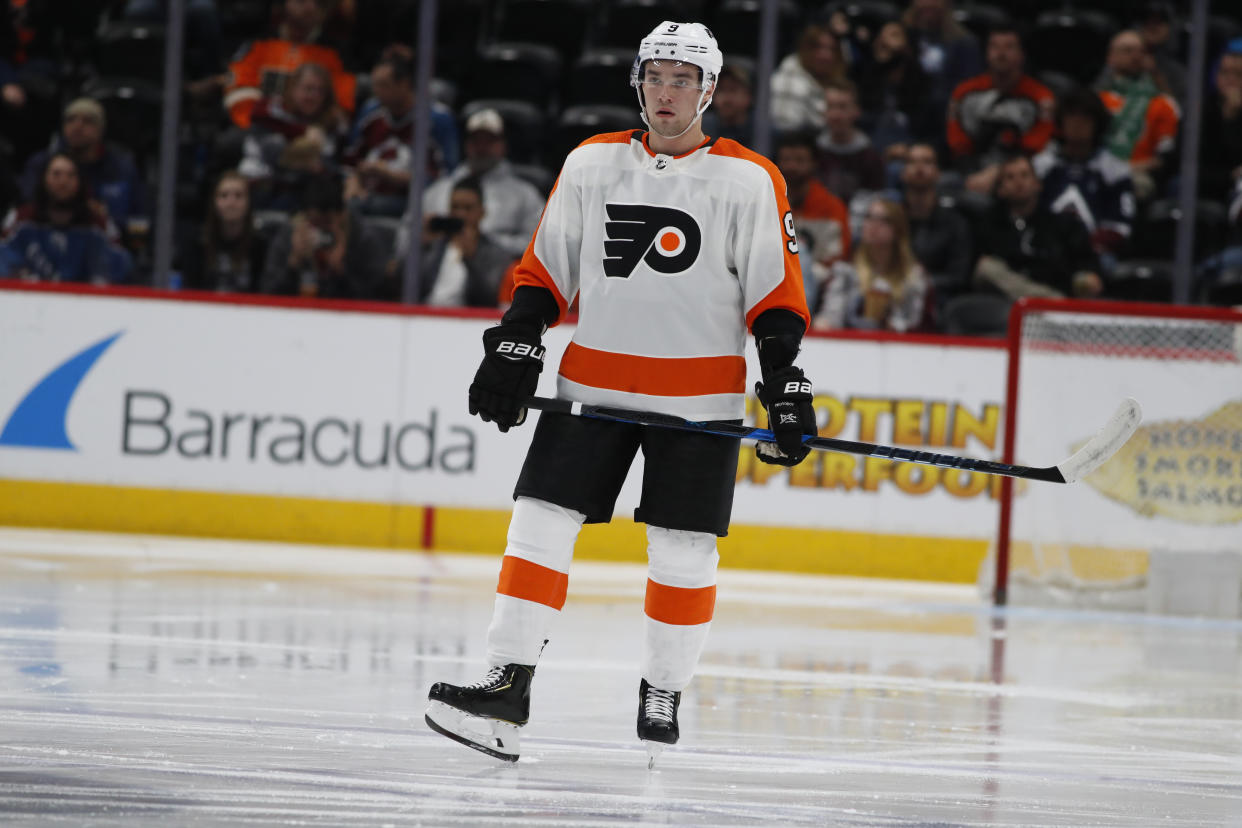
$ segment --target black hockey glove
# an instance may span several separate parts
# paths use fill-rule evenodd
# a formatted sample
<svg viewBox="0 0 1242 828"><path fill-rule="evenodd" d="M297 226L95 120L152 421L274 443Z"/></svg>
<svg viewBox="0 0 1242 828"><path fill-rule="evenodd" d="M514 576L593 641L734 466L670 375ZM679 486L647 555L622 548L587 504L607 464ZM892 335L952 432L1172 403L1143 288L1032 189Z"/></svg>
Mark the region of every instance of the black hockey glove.
<svg viewBox="0 0 1242 828"><path fill-rule="evenodd" d="M503 323L484 331L483 338L485 356L469 389L469 412L487 422L495 422L501 432L524 422L527 412L524 403L535 393L546 350L541 343L541 330L536 326L517 323Z"/></svg>
<svg viewBox="0 0 1242 828"><path fill-rule="evenodd" d="M776 444L761 442L756 445L757 458L763 462L785 466L795 466L806 457L810 449L802 443L802 435L815 435L817 431L811 383L799 368L791 365L768 372L763 382L755 382L756 394L768 413L770 425L776 439Z"/></svg>

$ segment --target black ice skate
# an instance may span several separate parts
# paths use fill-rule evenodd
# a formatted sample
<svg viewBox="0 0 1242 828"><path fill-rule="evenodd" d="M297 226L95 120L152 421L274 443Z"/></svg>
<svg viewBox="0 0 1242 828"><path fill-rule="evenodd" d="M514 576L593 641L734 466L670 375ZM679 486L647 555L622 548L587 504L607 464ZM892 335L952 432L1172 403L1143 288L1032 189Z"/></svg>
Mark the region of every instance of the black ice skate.
<svg viewBox="0 0 1242 828"><path fill-rule="evenodd" d="M637 734L647 749L649 760L648 769L653 768L656 759L660 754L665 744L675 744L679 738L677 715L681 692L664 690L652 686L642 678L639 690L639 702L637 718Z"/></svg>
<svg viewBox="0 0 1242 828"><path fill-rule="evenodd" d="M438 733L501 760L515 762L519 759L520 745L519 730L529 720L530 690L534 665L509 664L490 668L483 680L462 687L441 682L434 683L429 692L430 703L425 715L426 723Z"/></svg>

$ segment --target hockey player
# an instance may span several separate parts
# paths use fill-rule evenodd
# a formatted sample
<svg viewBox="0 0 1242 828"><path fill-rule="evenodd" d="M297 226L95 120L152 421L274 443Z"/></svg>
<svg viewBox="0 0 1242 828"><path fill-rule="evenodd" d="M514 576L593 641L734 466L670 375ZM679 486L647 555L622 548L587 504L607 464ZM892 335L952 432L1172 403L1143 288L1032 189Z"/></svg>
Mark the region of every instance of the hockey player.
<svg viewBox="0 0 1242 828"><path fill-rule="evenodd" d="M744 334L754 334L763 375L755 390L767 409L777 442L758 446L760 460L789 466L806 457L801 436L816 432L810 382L793 363L809 320L785 184L775 165L732 140L705 137L699 120L710 102L724 60L711 32L699 23L664 22L642 40L630 76L647 130L595 135L569 154L516 274L514 300L499 324L483 333L485 356L469 390L469 411L505 430L522 423L544 362L543 331L562 320L576 295L580 308L577 329L559 364L558 393L564 399L656 411L696 420L742 418L745 392ZM488 673L471 685L433 684L426 720L434 730L497 758L517 761L520 729L527 721L534 667L564 601L574 543L583 523L607 522L637 449L644 453L645 471L636 520L647 524L649 567L645 601L646 631L636 728L653 761L663 745L677 743L680 694L691 680L713 616L718 537L727 534L739 448L737 439L542 413L520 475L487 643Z"/></svg>

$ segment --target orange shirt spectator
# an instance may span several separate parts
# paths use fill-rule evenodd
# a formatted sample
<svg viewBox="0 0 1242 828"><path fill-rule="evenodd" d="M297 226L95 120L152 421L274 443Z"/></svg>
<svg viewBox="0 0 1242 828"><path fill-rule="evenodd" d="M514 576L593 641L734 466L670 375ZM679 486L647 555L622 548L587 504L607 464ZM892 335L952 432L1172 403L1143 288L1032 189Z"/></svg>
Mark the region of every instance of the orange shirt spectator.
<svg viewBox="0 0 1242 828"><path fill-rule="evenodd" d="M353 114L357 79L345 70L340 55L335 49L319 42L327 9L326 0L284 0L282 10L283 18L274 36L253 41L243 47L231 63L225 84L224 105L236 125L244 129L250 126L252 110L261 98L274 98L282 95L285 81L301 64L310 63L321 65L331 74L336 100L345 111Z"/></svg>
<svg viewBox="0 0 1242 828"><path fill-rule="evenodd" d="M949 146L955 155L961 157L974 155L996 148L1036 153L1042 150L1052 137L1054 126L1052 115L1055 105L1055 96L1047 87L1025 74L1010 90L999 90L990 75L984 74L968 80L958 86L953 95L947 133Z"/></svg>
<svg viewBox="0 0 1242 828"><path fill-rule="evenodd" d="M1141 125L1131 146L1129 157L1121 157L1135 165L1154 161L1174 149L1180 121L1180 110L1174 100L1166 94L1159 94L1149 100L1142 112ZM1112 91L1100 91L1100 98L1116 120L1124 111L1127 99ZM1117 141L1109 145L1116 155ZM1119 133L1113 133L1114 137L1120 137Z"/></svg>
<svg viewBox="0 0 1242 828"><path fill-rule="evenodd" d="M230 66L230 80L225 96L225 105L233 122L244 129L250 126L252 113L259 100L266 97L279 97L289 76L302 64L311 63L323 66L330 73L336 98L340 106L348 112L352 112L355 98L356 80L352 74L345 72L339 55L332 48L311 44L298 44L276 39L251 42Z"/></svg>
<svg viewBox="0 0 1242 828"><path fill-rule="evenodd" d="M1012 27L996 27L989 33L986 49L987 72L963 82L954 90L949 106L947 121L947 142L960 168L969 173L965 183L968 190L990 194L997 179L1000 160L1015 152L1034 154L1042 150L1052 137L1054 130L1055 95L1045 86L1024 73L1025 56L1020 36Z"/></svg>

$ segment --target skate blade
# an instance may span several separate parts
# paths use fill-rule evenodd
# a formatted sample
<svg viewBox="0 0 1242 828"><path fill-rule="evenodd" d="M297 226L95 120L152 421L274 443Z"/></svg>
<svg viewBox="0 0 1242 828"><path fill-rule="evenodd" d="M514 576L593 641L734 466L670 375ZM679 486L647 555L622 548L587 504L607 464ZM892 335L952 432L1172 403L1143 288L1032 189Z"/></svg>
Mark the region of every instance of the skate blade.
<svg viewBox="0 0 1242 828"><path fill-rule="evenodd" d="M645 740L643 742L648 755L648 770L653 769L656 760L661 754L665 746L664 743Z"/></svg>
<svg viewBox="0 0 1242 828"><path fill-rule="evenodd" d="M498 720L474 716L438 701L431 701L425 714L425 721L432 730L464 745L506 762L515 762L519 759L520 747L519 726Z"/></svg>

